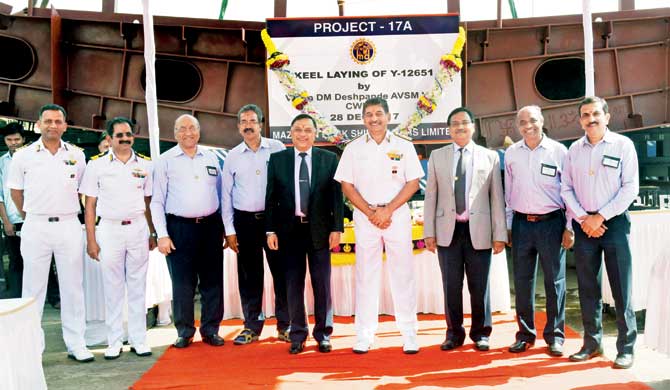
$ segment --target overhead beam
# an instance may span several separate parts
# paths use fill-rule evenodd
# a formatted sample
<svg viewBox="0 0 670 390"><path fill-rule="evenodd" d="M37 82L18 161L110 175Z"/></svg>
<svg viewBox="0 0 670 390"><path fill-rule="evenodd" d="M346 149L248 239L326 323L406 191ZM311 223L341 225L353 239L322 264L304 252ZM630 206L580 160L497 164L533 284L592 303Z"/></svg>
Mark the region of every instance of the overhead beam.
<svg viewBox="0 0 670 390"><path fill-rule="evenodd" d="M274 16L277 17L286 17L287 13L287 0L275 0L274 3Z"/></svg>

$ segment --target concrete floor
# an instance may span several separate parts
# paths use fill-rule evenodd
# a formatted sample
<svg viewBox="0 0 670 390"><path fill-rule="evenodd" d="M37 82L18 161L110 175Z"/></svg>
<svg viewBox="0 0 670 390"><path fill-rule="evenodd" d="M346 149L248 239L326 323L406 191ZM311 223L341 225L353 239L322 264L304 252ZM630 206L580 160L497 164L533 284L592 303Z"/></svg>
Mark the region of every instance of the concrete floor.
<svg viewBox="0 0 670 390"><path fill-rule="evenodd" d="M114 389L126 389L136 381L144 372L148 370L176 338L176 332L173 326L155 327L148 331L148 342L153 351L153 356L140 358L129 352L129 347L125 346L121 358L113 361L103 360L104 346L91 349L96 357L95 362L84 364L78 363L68 358L62 338L59 311L46 304L42 325L45 331L47 347L43 357L43 365L49 389L59 390L87 388L99 390ZM644 382L658 390L670 390L670 358L647 348L644 344L644 312L638 312L638 325L640 332L636 346L636 361L632 371L637 380ZM569 267L567 277L568 285L566 315L566 324L578 331L582 330L577 290L575 270ZM604 343L606 356L613 360L616 354L615 342L616 330L613 313L604 315L605 336ZM544 292L540 270L536 295L538 309L544 306ZM4 281L0 281L0 291L4 290ZM575 351L565 351L570 354Z"/></svg>

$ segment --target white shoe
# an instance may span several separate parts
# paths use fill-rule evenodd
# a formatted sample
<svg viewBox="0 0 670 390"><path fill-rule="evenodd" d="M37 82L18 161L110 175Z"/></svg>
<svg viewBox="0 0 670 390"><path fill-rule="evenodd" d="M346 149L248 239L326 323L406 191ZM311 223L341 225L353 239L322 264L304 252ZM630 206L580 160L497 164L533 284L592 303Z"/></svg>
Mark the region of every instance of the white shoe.
<svg viewBox="0 0 670 390"><path fill-rule="evenodd" d="M353 352L357 354L364 354L368 352L372 347L372 343L370 341L358 339L356 343L353 348Z"/></svg>
<svg viewBox="0 0 670 390"><path fill-rule="evenodd" d="M85 347L72 351L68 351L68 357L82 363L86 362L90 362L94 360L94 355Z"/></svg>
<svg viewBox="0 0 670 390"><path fill-rule="evenodd" d="M104 353L104 358L107 360L111 360L119 358L119 357L122 352L122 344L120 343L115 343L107 348Z"/></svg>
<svg viewBox="0 0 670 390"><path fill-rule="evenodd" d="M403 351L406 354L415 354L419 352L419 346L417 342L415 334L404 338Z"/></svg>
<svg viewBox="0 0 670 390"><path fill-rule="evenodd" d="M130 350L136 354L138 356L145 357L143 356L148 356L152 355L152 353L151 348L144 344L139 344L137 345L131 346Z"/></svg>

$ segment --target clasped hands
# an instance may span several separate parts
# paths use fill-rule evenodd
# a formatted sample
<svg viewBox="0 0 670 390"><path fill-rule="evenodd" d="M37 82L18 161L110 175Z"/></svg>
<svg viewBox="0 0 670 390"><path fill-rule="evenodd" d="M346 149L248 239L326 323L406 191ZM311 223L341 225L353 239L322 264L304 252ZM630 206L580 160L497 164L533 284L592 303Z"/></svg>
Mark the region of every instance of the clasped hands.
<svg viewBox="0 0 670 390"><path fill-rule="evenodd" d="M594 214L592 215L588 215L577 218L580 225L585 234L590 238L598 238L602 236L608 228L604 224L605 219L602 215L598 214Z"/></svg>
<svg viewBox="0 0 670 390"><path fill-rule="evenodd" d="M369 220L372 224L381 229L385 229L389 227L392 221L391 218L393 211L389 207L385 206L380 206L382 207L369 208L369 212L367 214Z"/></svg>

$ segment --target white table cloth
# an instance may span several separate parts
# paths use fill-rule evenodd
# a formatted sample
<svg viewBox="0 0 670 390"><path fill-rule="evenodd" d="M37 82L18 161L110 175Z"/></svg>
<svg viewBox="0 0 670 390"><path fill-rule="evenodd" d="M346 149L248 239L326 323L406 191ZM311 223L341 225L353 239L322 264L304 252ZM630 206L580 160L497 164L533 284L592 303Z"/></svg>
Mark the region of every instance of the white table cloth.
<svg viewBox="0 0 670 390"><path fill-rule="evenodd" d="M426 250L414 256L417 291L417 310L421 313L444 314L444 303L441 275L438 262L437 255ZM334 315L349 316L354 315L355 301L355 271L352 265L332 266L331 283L331 291ZM505 251L500 254L493 256L490 277L490 289L492 311L506 312L511 311L508 272ZM227 248L224 252L224 319L242 317L241 305L238 291L236 254ZM263 306L263 310L267 317L274 315L274 298L272 278L266 261L265 272ZM380 313L387 314L393 314L393 306L385 263L383 267L382 293L380 295ZM308 275L305 294L308 313L313 313L313 295ZM467 288L467 281L464 281L464 313L470 313L469 294Z"/></svg>
<svg viewBox="0 0 670 390"><path fill-rule="evenodd" d="M43 337L39 315L39 311L35 302L34 298L20 298L16 299L0 299L0 388L10 390L34 389L38 390L47 388L42 365Z"/></svg>
<svg viewBox="0 0 670 390"><path fill-rule="evenodd" d="M652 269L648 287L646 316L644 338L646 345L653 349L670 356L670 252L670 248L666 248L663 252L658 255Z"/></svg>
<svg viewBox="0 0 670 390"><path fill-rule="evenodd" d="M633 272L632 289L632 303L635 311L643 310L647 308L649 285L652 278L652 270L655 263L661 254L666 253L670 242L670 209L661 211L637 211L631 212L631 225L630 242L632 257ZM603 263L602 284L602 295L603 303L614 306L614 301L608 279L606 270Z"/></svg>

